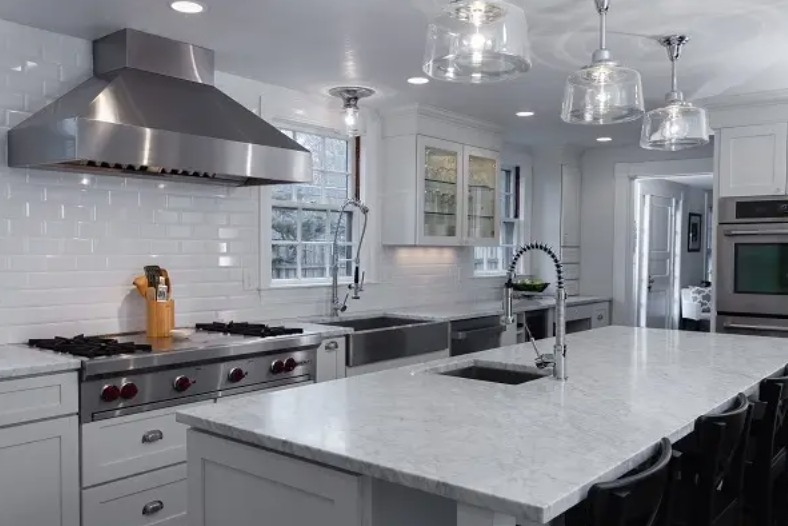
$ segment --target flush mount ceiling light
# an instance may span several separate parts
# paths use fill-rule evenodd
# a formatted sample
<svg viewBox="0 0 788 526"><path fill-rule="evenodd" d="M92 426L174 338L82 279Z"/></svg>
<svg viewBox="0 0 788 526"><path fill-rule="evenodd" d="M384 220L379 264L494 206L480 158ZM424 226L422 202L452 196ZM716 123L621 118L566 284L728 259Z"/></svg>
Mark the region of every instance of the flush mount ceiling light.
<svg viewBox="0 0 788 526"><path fill-rule="evenodd" d="M342 115L344 120L346 135L353 137L362 135L364 122L360 115L358 104L359 99L369 97L375 93L374 89L363 87L337 87L329 90L329 94L335 97L341 98L343 101Z"/></svg>
<svg viewBox="0 0 788 526"><path fill-rule="evenodd" d="M640 146L644 149L666 151L676 151L704 145L709 142L709 129L706 111L693 105L685 100L682 92L678 90L677 83L676 64L681 54L683 47L689 40L688 36L680 35L670 35L660 39L659 43L666 48L671 62L671 90L666 96L667 105L661 108L650 111L645 115L642 127Z"/></svg>
<svg viewBox="0 0 788 526"><path fill-rule="evenodd" d="M190 14L197 14L202 12L205 10L205 6L198 2L187 0L177 0L170 3L172 9L181 13Z"/></svg>
<svg viewBox="0 0 788 526"><path fill-rule="evenodd" d="M429 23L423 69L432 78L447 81L465 83L481 83L509 79L527 72L532 67L527 22L524 11L520 8L503 0L452 0L436 18Z"/></svg>
<svg viewBox="0 0 788 526"><path fill-rule="evenodd" d="M534 115L536 114L532 111L520 111L515 114L518 117L529 117Z"/></svg>
<svg viewBox="0 0 788 526"><path fill-rule="evenodd" d="M408 79L407 78L407 82L414 85L421 85L429 83L429 79L424 77L412 77Z"/></svg>
<svg viewBox="0 0 788 526"><path fill-rule="evenodd" d="M561 118L566 122L576 124L604 125L631 121L640 118L644 112L641 77L638 71L621 66L611 60L611 53L606 47L606 18L609 8L610 0L594 0L599 16L600 29L599 48L592 54L592 63L569 76L566 85Z"/></svg>

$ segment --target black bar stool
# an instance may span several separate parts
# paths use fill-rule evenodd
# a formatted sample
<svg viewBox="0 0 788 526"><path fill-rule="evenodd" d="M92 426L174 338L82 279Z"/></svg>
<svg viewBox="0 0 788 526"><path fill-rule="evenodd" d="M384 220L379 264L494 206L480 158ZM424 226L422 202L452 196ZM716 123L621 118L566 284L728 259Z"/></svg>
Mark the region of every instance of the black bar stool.
<svg viewBox="0 0 788 526"><path fill-rule="evenodd" d="M650 526L658 523L666 525L671 513L670 499L668 490L671 481L676 479L678 472L678 454L674 452L668 439L663 437L656 457L624 477L611 482L599 483L590 487L587 499L567 512L565 519L566 526Z"/></svg>
<svg viewBox="0 0 788 526"><path fill-rule="evenodd" d="M764 379L760 384L758 401L753 402L753 421L750 435L751 441L748 453L745 475L745 504L748 515L753 518L756 526L773 526L776 505L785 506L788 499L788 456L786 452L788 445L788 376Z"/></svg>
<svg viewBox="0 0 788 526"><path fill-rule="evenodd" d="M744 505L743 490L746 452L752 416L752 406L744 394L739 394L732 408L723 413L703 416L696 420L694 433L675 446L682 454L682 461L677 504L674 516L674 524L683 524L691 526L741 526Z"/></svg>

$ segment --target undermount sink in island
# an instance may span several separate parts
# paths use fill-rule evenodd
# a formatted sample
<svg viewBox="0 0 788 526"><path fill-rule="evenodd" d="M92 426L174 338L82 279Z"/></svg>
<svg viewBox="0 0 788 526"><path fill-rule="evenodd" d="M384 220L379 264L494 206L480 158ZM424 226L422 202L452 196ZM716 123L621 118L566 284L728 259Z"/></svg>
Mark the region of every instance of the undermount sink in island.
<svg viewBox="0 0 788 526"><path fill-rule="evenodd" d="M513 385L493 373L493 381L483 381L481 369L534 372L531 345L517 345L424 364L183 411L177 418L189 426L190 521L193 526L223 526L231 516L233 526L257 525L262 515L275 526L401 526L509 526L550 522L583 499L592 483L615 479L649 457L662 437L675 441L690 433L698 416L722 408L740 392L751 393L762 379L781 371L788 362L788 340L620 327L609 327L567 336L569 380L561 383L548 376ZM477 372L445 374L471 367Z"/></svg>

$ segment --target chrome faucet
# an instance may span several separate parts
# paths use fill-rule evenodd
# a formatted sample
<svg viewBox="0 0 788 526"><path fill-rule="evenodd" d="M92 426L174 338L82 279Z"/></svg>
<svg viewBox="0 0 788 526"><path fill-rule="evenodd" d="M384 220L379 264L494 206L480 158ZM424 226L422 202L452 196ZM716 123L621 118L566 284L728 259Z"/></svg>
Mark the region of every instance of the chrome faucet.
<svg viewBox="0 0 788 526"><path fill-rule="evenodd" d="M352 293L352 299L360 299L360 294L364 289L365 272L360 271L361 260L360 255L367 226L369 208L360 201L352 199L345 202L340 210L334 234L332 249L332 283L331 314L336 317L341 313L347 311L347 302ZM363 215L363 223L362 230L357 249L356 256L354 260L353 281L348 287L350 292L346 293L344 300L340 302L339 297L338 274L339 276L339 249L338 236L343 218L344 218L347 208L351 206L357 208Z"/></svg>
<svg viewBox="0 0 788 526"><path fill-rule="evenodd" d="M513 312L513 281L516 275L516 267L521 256L531 250L539 250L547 254L554 263L557 277L556 288L556 297L555 342L553 354L542 354L538 350L529 331L529 337L537 354L536 366L540 368L552 367L554 378L563 381L567 380L566 363L566 346L565 342L566 326L566 292L564 286L563 265L553 249L543 243L529 243L518 248L510 264L507 275L507 281L504 286L503 305L504 313L501 319L502 324L509 325L516 322Z"/></svg>

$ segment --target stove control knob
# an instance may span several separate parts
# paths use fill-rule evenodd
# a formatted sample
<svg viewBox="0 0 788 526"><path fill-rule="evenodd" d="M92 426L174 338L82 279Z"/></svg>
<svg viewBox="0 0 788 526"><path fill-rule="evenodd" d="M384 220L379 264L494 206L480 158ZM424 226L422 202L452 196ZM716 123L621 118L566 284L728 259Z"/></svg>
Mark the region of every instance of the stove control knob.
<svg viewBox="0 0 788 526"><path fill-rule="evenodd" d="M235 367L230 370L228 374L228 379L230 383L236 383L240 381L246 377L246 373L239 367Z"/></svg>
<svg viewBox="0 0 788 526"><path fill-rule="evenodd" d="M297 363L295 359L293 358L288 358L285 362L284 368L286 372L292 372L297 367Z"/></svg>
<svg viewBox="0 0 788 526"><path fill-rule="evenodd" d="M138 393L138 387L132 382L124 382L121 386L119 394L122 399L128 400L134 398Z"/></svg>
<svg viewBox="0 0 788 526"><path fill-rule="evenodd" d="M120 394L120 389L114 385L109 384L103 386L101 393L101 399L105 402L114 402L119 398Z"/></svg>
<svg viewBox="0 0 788 526"><path fill-rule="evenodd" d="M190 388L193 383L191 379L183 375L179 375L181 376L176 377L173 383L173 387L175 391L180 392L184 392Z"/></svg>
<svg viewBox="0 0 788 526"><path fill-rule="evenodd" d="M280 360L276 360L271 364L271 368L270 369L273 374L279 374L285 371L285 364L284 362Z"/></svg>

